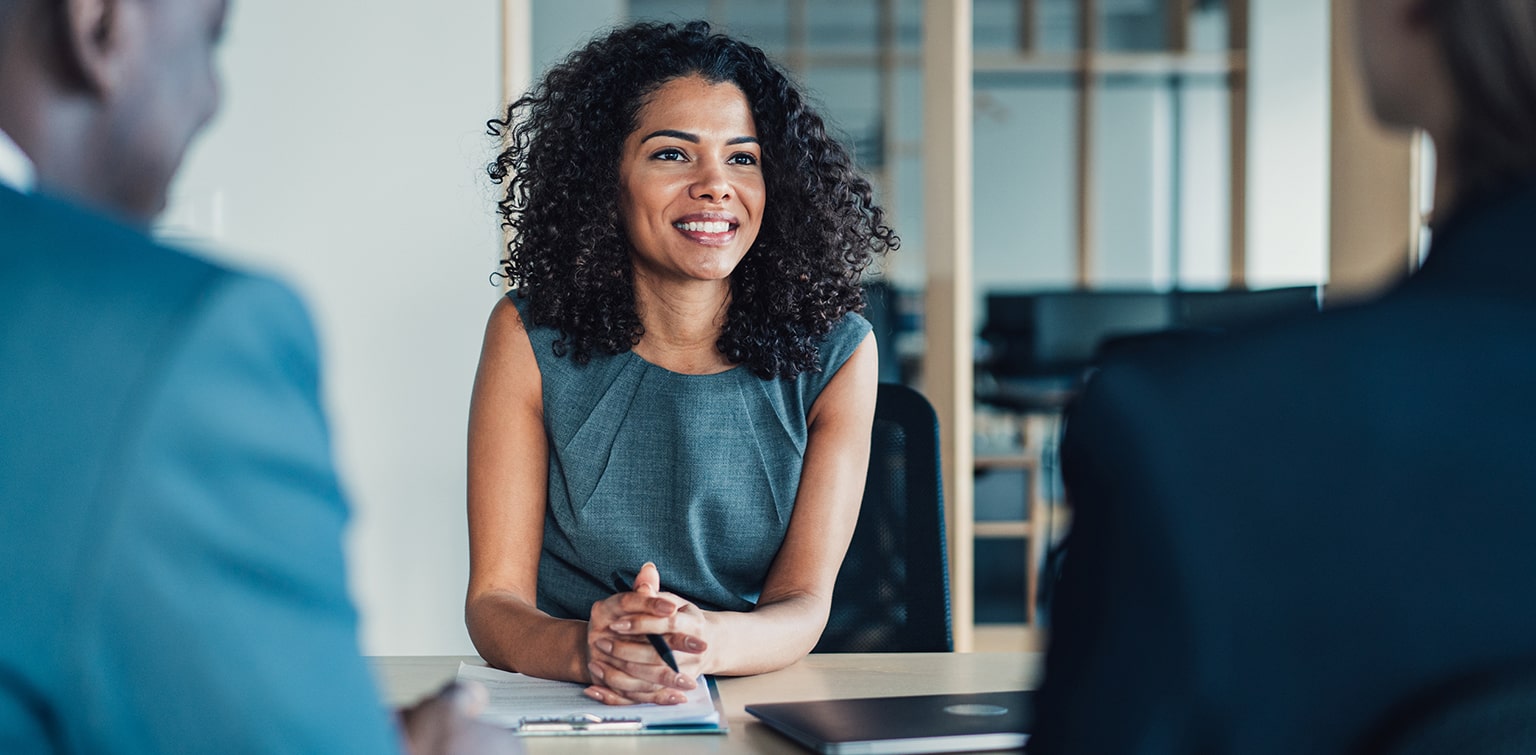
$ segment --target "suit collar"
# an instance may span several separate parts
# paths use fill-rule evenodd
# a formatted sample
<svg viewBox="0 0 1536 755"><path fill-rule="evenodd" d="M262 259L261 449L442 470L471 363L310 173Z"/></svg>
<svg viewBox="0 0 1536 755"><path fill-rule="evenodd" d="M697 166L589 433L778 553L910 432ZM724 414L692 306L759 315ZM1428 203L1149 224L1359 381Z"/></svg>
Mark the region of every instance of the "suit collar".
<svg viewBox="0 0 1536 755"><path fill-rule="evenodd" d="M1430 251L1420 271L1410 279L1410 284L1432 283L1450 281L1466 284L1484 284L1499 288L1523 290L1528 295L1536 296L1536 203L1536 179L1530 179L1500 193L1473 198L1436 229Z"/></svg>
<svg viewBox="0 0 1536 755"><path fill-rule="evenodd" d="M35 188L36 176L35 166L29 158L4 130L0 130L0 186L22 193L29 193Z"/></svg>

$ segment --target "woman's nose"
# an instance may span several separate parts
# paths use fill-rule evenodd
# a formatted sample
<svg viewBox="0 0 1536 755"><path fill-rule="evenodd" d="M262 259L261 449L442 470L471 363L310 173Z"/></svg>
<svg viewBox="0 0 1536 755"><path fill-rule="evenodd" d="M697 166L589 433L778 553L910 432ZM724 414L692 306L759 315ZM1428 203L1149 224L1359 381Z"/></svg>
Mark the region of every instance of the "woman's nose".
<svg viewBox="0 0 1536 755"><path fill-rule="evenodd" d="M711 164L700 164L699 171L690 189L690 196L695 199L707 199L718 202L723 201L730 196L730 185L722 166Z"/></svg>

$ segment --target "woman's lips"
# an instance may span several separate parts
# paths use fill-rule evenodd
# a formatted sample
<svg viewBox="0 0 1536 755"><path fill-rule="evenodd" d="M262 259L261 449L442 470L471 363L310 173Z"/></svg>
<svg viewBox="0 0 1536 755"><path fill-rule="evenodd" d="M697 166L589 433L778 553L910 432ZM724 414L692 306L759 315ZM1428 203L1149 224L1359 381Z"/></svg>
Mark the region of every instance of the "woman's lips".
<svg viewBox="0 0 1536 755"><path fill-rule="evenodd" d="M690 218L674 222L673 226L684 236L697 243L708 245L722 245L728 243L734 238L738 224L729 220L721 218L704 218L694 219Z"/></svg>

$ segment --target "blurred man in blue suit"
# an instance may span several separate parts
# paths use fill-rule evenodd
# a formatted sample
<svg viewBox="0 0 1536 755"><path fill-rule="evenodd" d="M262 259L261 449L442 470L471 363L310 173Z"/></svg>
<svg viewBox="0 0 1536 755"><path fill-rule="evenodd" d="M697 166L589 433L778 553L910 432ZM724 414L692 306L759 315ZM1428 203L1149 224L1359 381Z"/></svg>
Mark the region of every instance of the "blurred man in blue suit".
<svg viewBox="0 0 1536 755"><path fill-rule="evenodd" d="M410 743L421 751L495 747L506 742L463 716L465 693L451 691L403 713L408 742L403 742L357 649L357 615L347 593L341 541L347 510L332 462L320 401L316 344L306 312L290 291L272 280L225 269L152 243L142 230L165 205L167 188L190 141L216 110L219 94L213 59L227 10L225 0L0 0L0 544L0 752L392 752Z"/></svg>
<svg viewBox="0 0 1536 755"><path fill-rule="evenodd" d="M1536 0L1354 0L1362 65L1374 113L1389 126L1423 128L1434 140L1437 166L1434 243L1420 271L1377 301L1236 335L1139 348L1105 361L1072 411L1063 444L1063 470L1075 513L1057 598L1032 750L1038 753L1375 753L1436 729L1422 712L1439 709L1445 722L1466 721L1465 738L1418 752L1534 752L1530 708L1513 707L1498 717L1456 719L1452 702L1478 690L1522 691L1536 654L1536 257ZM1497 728L1500 717L1525 726L1523 734Z"/></svg>

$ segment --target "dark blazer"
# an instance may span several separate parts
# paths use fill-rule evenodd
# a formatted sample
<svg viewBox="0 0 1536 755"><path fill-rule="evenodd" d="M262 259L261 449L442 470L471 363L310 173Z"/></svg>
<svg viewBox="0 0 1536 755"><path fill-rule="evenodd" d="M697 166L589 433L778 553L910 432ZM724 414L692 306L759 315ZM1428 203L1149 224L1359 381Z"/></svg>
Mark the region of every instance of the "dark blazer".
<svg viewBox="0 0 1536 755"><path fill-rule="evenodd" d="M1032 753L1329 753L1350 751L1394 703L1458 674L1496 668L1536 656L1536 183L1468 208L1440 229L1423 269L1379 301L1241 334L1141 350L1109 361L1094 375L1068 418L1062 461L1074 519L1056 602Z"/></svg>
<svg viewBox="0 0 1536 755"><path fill-rule="evenodd" d="M333 466L319 401L316 347L308 317L291 292L269 280L233 272L154 244L142 235L65 204L0 190L0 752L391 752L399 745L357 645L357 618L346 587L341 539L347 512Z"/></svg>

